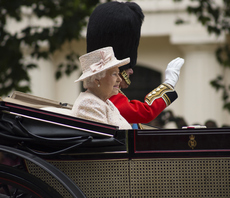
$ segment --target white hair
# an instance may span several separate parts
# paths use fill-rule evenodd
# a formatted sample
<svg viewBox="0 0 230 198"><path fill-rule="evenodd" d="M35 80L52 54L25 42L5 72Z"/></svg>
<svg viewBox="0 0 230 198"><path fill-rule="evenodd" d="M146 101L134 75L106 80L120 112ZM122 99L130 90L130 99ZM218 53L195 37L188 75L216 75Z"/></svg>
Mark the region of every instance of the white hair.
<svg viewBox="0 0 230 198"><path fill-rule="evenodd" d="M106 75L106 70L103 71L98 73L87 78L83 80L83 86L85 89L92 88L94 87L94 83L95 79L100 80L100 79L105 77Z"/></svg>

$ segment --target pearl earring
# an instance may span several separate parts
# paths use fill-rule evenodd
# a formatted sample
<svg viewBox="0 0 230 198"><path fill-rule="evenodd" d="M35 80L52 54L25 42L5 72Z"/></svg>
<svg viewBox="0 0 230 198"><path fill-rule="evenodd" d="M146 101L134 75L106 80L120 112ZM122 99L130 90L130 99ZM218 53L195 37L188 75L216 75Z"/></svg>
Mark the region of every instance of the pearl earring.
<svg viewBox="0 0 230 198"><path fill-rule="evenodd" d="M98 87L100 87L100 84L98 84Z"/></svg>

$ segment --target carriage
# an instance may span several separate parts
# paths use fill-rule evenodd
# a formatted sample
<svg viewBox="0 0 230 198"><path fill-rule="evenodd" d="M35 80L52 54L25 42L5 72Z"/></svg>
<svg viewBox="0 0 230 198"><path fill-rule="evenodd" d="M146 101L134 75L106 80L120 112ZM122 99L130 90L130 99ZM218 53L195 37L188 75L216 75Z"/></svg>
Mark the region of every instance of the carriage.
<svg viewBox="0 0 230 198"><path fill-rule="evenodd" d="M187 127L183 129L147 129L119 130L114 126L90 121L55 112L47 111L40 107L50 106L64 110L71 108L70 105L15 92L12 96L0 101L0 150L1 154L0 175L0 198L18 197L67 198L72 197L76 198L91 197L120 197L148 197L160 198L173 197L230 197L230 128L201 128Z"/></svg>

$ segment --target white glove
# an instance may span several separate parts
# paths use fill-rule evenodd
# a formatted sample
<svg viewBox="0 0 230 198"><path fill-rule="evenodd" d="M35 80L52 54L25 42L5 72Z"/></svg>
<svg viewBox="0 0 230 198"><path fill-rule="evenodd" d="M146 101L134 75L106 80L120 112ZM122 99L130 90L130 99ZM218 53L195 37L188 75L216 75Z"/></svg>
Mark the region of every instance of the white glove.
<svg viewBox="0 0 230 198"><path fill-rule="evenodd" d="M165 71L165 82L163 83L166 83L174 87L175 87L179 79L180 70L182 66L184 63L184 59L183 59L179 57L175 59L170 62L167 67Z"/></svg>

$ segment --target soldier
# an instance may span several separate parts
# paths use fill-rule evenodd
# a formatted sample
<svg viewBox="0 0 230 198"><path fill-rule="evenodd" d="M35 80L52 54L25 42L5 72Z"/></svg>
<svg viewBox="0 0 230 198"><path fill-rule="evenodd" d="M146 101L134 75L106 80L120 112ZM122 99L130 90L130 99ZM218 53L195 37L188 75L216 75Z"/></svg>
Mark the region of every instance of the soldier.
<svg viewBox="0 0 230 198"><path fill-rule="evenodd" d="M138 47L140 38L141 28L144 17L144 15L139 5L133 2L120 2L115 1L111 2L98 5L91 15L88 23L87 32L87 53L103 47L112 46L114 50L115 56L118 59L123 59L130 56L130 63L124 66L120 67L120 74L122 78L122 82L120 83L121 89L128 88L131 82L129 76L133 74L133 68L136 64ZM123 117L130 123L147 123L155 118L169 105L177 98L177 94L174 88L178 80L181 68L184 62L183 58L176 58L168 64L165 74L166 78L163 84L162 84L146 95L144 103L137 100L130 100L121 92L113 96L110 99L118 109Z"/></svg>

